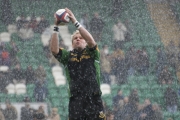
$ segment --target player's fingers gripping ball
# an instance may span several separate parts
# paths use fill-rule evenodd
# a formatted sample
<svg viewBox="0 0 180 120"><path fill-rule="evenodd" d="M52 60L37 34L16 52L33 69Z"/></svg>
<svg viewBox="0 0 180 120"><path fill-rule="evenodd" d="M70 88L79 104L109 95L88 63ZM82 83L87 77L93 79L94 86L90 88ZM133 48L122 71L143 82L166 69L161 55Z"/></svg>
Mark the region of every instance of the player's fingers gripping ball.
<svg viewBox="0 0 180 120"><path fill-rule="evenodd" d="M59 9L59 11L58 9L54 15L55 18L57 19L58 25L64 25L68 23L69 23L70 20L69 15L66 11L65 9Z"/></svg>

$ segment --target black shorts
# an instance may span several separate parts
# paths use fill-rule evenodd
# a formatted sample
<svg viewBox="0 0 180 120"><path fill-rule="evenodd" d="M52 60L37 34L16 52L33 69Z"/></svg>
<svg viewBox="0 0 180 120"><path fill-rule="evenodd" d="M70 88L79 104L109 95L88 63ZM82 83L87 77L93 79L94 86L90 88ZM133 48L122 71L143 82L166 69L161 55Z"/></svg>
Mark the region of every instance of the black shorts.
<svg viewBox="0 0 180 120"><path fill-rule="evenodd" d="M79 96L81 95L74 97L70 97L69 108L69 120L105 120L105 115L103 111L103 107L101 97L100 95L86 96Z"/></svg>

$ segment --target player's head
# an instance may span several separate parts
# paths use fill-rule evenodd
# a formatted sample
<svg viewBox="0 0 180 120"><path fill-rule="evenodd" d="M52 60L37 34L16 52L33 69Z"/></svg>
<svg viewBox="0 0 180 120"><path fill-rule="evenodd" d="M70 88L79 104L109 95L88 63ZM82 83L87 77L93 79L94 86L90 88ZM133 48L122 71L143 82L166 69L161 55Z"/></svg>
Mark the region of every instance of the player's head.
<svg viewBox="0 0 180 120"><path fill-rule="evenodd" d="M7 108L10 108L11 106L11 102L8 100L6 100L5 103Z"/></svg>
<svg viewBox="0 0 180 120"><path fill-rule="evenodd" d="M129 101L129 98L127 97L128 96L124 97L124 102L126 105Z"/></svg>
<svg viewBox="0 0 180 120"><path fill-rule="evenodd" d="M85 48L87 44L83 37L81 35L79 31L77 30L73 33L72 38L72 46L74 49L81 50Z"/></svg>
<svg viewBox="0 0 180 120"><path fill-rule="evenodd" d="M117 93L118 95L122 95L122 90L120 89L118 89Z"/></svg>
<svg viewBox="0 0 180 120"><path fill-rule="evenodd" d="M54 115L58 114L58 109L56 108L52 108L52 115Z"/></svg>
<svg viewBox="0 0 180 120"><path fill-rule="evenodd" d="M151 104L150 98L149 100L148 98L144 100L145 107L146 106L147 106Z"/></svg>
<svg viewBox="0 0 180 120"><path fill-rule="evenodd" d="M132 90L132 94L138 94L138 90L136 88Z"/></svg>

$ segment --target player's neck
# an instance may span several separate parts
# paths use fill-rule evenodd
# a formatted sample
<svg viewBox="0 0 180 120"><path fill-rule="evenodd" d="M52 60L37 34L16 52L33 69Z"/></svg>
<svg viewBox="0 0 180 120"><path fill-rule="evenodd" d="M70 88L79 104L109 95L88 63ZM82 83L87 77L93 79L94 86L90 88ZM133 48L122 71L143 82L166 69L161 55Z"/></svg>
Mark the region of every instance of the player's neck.
<svg viewBox="0 0 180 120"><path fill-rule="evenodd" d="M80 52L85 49L83 48L82 48L78 47L80 48L75 48L76 51Z"/></svg>

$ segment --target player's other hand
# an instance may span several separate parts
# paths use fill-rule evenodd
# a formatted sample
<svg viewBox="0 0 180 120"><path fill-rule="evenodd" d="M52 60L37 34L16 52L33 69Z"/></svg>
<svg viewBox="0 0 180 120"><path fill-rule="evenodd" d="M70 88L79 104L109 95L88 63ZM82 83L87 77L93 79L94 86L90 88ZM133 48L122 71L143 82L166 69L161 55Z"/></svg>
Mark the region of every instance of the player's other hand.
<svg viewBox="0 0 180 120"><path fill-rule="evenodd" d="M65 9L66 11L69 15L69 17L73 24L74 23L77 21L74 15L70 9L66 8Z"/></svg>
<svg viewBox="0 0 180 120"><path fill-rule="evenodd" d="M54 13L54 23L56 26L60 25L60 21L58 21Z"/></svg>

